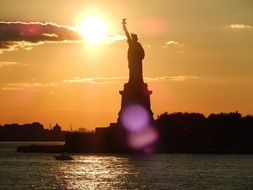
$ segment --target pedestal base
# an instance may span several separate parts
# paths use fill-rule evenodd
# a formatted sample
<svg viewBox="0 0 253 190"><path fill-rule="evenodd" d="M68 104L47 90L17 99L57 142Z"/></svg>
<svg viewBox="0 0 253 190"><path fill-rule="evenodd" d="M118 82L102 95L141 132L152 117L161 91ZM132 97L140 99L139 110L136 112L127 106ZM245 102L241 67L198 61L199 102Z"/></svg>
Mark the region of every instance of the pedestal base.
<svg viewBox="0 0 253 190"><path fill-rule="evenodd" d="M148 90L148 85L145 83L125 83L123 91L120 91L121 97L122 95L121 107L120 111L118 115L119 115L118 119L118 123L121 124L120 122L121 120L121 115L125 108L132 105L139 105L143 107L148 113L150 118L150 121L153 122L153 113L151 109L150 100L150 96L152 93L152 91Z"/></svg>

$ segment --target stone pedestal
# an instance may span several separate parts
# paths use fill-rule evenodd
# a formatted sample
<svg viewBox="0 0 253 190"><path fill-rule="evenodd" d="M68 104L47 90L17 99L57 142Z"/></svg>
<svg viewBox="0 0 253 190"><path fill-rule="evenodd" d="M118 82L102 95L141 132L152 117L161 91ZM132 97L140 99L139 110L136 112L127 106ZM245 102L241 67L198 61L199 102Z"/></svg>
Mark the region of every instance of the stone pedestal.
<svg viewBox="0 0 253 190"><path fill-rule="evenodd" d="M122 97L121 104L121 108L119 112L118 122L120 125L120 119L122 111L127 107L133 105L139 105L143 107L148 113L150 117L151 123L154 119L153 118L153 113L151 109L150 100L150 96L152 93L152 91L148 90L148 86L147 83L139 82L136 83L132 82L127 82L129 83L125 83L123 91L119 91Z"/></svg>

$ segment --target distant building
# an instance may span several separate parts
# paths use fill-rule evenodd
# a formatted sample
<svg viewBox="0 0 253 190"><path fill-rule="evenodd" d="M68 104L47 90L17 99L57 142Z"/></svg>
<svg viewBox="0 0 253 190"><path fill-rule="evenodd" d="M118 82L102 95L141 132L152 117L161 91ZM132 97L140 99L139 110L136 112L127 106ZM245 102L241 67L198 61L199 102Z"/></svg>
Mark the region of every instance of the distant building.
<svg viewBox="0 0 253 190"><path fill-rule="evenodd" d="M53 132L56 133L61 133L61 128L57 122L56 124L53 128Z"/></svg>
<svg viewBox="0 0 253 190"><path fill-rule="evenodd" d="M78 128L78 132L83 133L87 132L86 131L86 128Z"/></svg>

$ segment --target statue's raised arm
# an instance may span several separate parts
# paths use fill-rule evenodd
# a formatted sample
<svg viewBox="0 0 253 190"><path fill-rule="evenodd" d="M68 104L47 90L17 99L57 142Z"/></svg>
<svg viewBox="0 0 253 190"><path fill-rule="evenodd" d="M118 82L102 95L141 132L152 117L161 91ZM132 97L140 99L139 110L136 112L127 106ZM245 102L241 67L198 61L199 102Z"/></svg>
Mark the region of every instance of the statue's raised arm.
<svg viewBox="0 0 253 190"><path fill-rule="evenodd" d="M124 18L123 20L122 18L123 30L124 30L128 40L132 40L131 39L130 35L126 27L126 18Z"/></svg>

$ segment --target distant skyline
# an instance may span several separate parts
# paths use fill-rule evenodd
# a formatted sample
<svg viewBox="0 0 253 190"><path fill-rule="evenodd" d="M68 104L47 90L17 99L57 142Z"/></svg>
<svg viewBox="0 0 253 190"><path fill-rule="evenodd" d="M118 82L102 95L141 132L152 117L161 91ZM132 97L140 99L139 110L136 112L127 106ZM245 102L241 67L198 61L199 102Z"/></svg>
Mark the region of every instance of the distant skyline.
<svg viewBox="0 0 253 190"><path fill-rule="evenodd" d="M46 1L16 0L2 0L0 10L0 124L11 123L29 123L35 121L42 122L47 129L50 124L58 123L65 129L69 129L71 124L73 129L84 127L90 130L96 127L106 127L111 122L116 122L120 105L120 92L128 77L127 56L127 45L121 23L122 18L127 18L127 26L130 32L136 33L145 50L146 56L143 62L145 82L149 83L149 89L153 91L151 98L151 106L155 117L164 112L200 112L205 114L237 111L245 115L249 114L253 115L253 53L253 0L182 0L174 1L170 0L126 1L92 1L76 0L72 1L62 0ZM91 18L92 22L98 21L96 33L88 31L91 24L87 18Z"/></svg>

